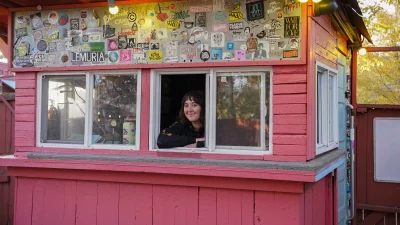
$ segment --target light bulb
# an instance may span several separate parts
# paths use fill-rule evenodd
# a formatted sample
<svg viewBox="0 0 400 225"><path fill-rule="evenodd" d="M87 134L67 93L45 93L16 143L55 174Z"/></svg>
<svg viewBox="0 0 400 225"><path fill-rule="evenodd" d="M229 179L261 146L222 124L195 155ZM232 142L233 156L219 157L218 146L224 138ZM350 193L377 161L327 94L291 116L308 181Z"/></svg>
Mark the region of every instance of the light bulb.
<svg viewBox="0 0 400 225"><path fill-rule="evenodd" d="M305 3L309 1L308 0L300 0L301 3Z"/></svg>
<svg viewBox="0 0 400 225"><path fill-rule="evenodd" d="M109 7L109 12L112 14L117 14L119 10L118 6L113 6L115 7Z"/></svg>
<svg viewBox="0 0 400 225"><path fill-rule="evenodd" d="M360 55L364 55L368 52L367 51L366 49L362 47L362 49L361 47L358 52Z"/></svg>
<svg viewBox="0 0 400 225"><path fill-rule="evenodd" d="M318 3L322 0L313 0L314 3Z"/></svg>

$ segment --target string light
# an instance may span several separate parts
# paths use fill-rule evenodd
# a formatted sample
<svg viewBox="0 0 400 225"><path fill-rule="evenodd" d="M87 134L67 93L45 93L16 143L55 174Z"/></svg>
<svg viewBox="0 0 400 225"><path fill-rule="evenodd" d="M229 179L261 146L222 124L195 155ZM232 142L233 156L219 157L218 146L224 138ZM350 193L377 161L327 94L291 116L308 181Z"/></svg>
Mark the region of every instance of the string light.
<svg viewBox="0 0 400 225"><path fill-rule="evenodd" d="M109 10L110 13L113 14L117 14L119 10L118 6L115 4L115 0L108 0Z"/></svg>

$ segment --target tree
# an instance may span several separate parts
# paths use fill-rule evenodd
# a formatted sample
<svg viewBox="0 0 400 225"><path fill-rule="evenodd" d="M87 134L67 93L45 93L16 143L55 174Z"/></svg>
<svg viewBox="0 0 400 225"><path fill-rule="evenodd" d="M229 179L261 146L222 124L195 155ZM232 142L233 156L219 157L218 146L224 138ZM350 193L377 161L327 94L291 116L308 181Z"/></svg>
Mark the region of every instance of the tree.
<svg viewBox="0 0 400 225"><path fill-rule="evenodd" d="M400 52L370 52L363 56L358 57L357 93L358 103L365 104L400 104ZM373 40L374 44L364 43L365 46L391 47L396 46L400 46L400 27L398 27L400 20L400 0L384 0L371 4L369 0L364 0L359 3L365 16L364 20L367 28Z"/></svg>

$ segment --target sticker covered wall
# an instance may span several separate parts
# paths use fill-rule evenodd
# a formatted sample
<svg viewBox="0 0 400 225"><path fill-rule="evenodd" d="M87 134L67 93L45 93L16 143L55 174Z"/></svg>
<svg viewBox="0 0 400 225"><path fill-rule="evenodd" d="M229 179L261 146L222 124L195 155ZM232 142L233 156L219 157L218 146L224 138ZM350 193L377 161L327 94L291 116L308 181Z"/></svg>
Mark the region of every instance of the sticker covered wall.
<svg viewBox="0 0 400 225"><path fill-rule="evenodd" d="M107 7L86 8L23 12L15 12L13 23L13 67L47 67L97 65L110 65L119 63L130 64L151 64L170 63L213 62L271 60L288 60L299 59L301 54L300 44L301 40L301 5L297 0L257 0L253 1L209 0L201 1L188 1L151 3L119 6L120 10L116 15L109 14Z"/></svg>

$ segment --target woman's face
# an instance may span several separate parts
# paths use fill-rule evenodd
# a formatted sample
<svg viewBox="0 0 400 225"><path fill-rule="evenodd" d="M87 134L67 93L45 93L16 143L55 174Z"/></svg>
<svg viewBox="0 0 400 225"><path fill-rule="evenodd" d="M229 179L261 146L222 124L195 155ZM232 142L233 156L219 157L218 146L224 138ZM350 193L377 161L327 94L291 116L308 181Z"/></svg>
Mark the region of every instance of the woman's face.
<svg viewBox="0 0 400 225"><path fill-rule="evenodd" d="M184 106L184 113L187 119L191 122L196 122L200 120L201 110L201 106L195 102L188 99L188 100L185 101Z"/></svg>

